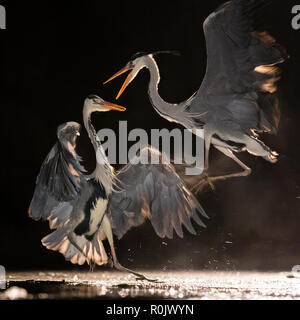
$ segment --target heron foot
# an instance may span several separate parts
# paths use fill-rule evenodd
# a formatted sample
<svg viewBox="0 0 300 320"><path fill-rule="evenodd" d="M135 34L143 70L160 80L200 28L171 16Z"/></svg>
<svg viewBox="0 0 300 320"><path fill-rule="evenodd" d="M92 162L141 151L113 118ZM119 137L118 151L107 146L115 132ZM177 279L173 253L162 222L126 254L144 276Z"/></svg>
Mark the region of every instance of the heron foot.
<svg viewBox="0 0 300 320"><path fill-rule="evenodd" d="M212 181L213 181L213 179L209 177L206 170L200 175L200 180L190 189L196 193L198 193L203 190L206 186L209 186L214 192L215 188L215 187Z"/></svg>
<svg viewBox="0 0 300 320"><path fill-rule="evenodd" d="M265 160L271 163L275 163L279 160L278 159L279 154L275 151L271 151L267 156L263 157Z"/></svg>
<svg viewBox="0 0 300 320"><path fill-rule="evenodd" d="M141 274L138 276L135 274L136 278L136 280L143 280L141 281L145 280L151 282L157 283L161 283L161 281L157 279L152 279L148 278L145 276Z"/></svg>
<svg viewBox="0 0 300 320"><path fill-rule="evenodd" d="M118 271L127 272L133 274L136 278L136 280L145 280L151 282L159 283L160 281L157 279L151 279L145 276L144 275L129 269L124 267L118 262L116 263L115 261L114 266Z"/></svg>
<svg viewBox="0 0 300 320"><path fill-rule="evenodd" d="M215 188L215 187L212 181L213 181L213 179L209 177L207 173L205 173L204 179L205 179L207 183L214 192Z"/></svg>

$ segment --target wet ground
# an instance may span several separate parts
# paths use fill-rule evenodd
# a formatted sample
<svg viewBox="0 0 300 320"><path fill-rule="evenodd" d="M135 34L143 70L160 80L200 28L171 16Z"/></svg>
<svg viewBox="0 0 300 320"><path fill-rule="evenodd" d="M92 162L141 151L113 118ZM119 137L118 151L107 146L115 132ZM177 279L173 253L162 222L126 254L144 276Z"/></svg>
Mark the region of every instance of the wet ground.
<svg viewBox="0 0 300 320"><path fill-rule="evenodd" d="M296 277L289 273L282 272L274 273L244 272L143 272L150 278L160 280L156 282L137 280L134 276L123 273L113 272L94 272L50 272L8 272L6 276L6 290L0 290L0 299L107 299L188 299L245 299L249 300L256 299L295 299L300 300L300 277Z"/></svg>

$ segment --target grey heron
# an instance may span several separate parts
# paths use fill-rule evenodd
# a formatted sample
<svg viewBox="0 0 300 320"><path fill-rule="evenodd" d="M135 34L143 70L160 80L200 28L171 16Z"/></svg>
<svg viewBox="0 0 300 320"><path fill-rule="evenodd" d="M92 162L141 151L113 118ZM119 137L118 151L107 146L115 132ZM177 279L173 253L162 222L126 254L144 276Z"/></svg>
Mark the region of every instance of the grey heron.
<svg viewBox="0 0 300 320"><path fill-rule="evenodd" d="M275 95L276 87L276 82L279 78L279 71L277 64L281 63L288 57L284 49L280 47L268 33L254 30L252 20L260 6L266 0L233 0L224 4L208 16L204 22L203 27L206 41L207 59L207 64L205 76L198 91L188 99L177 104L168 103L162 99L158 92L158 87L160 80L160 73L154 57L155 53L145 54L137 54L127 63L125 67L108 79L105 83L128 71L130 71L117 96L117 100L124 90L143 68L147 68L150 73L150 79L148 93L154 109L163 117L169 121L178 123L191 130L198 128L204 129L200 133L205 141L205 154L204 175L213 188L212 181L233 177L248 176L252 170L236 157L234 152L247 151L252 155L259 156L272 163L276 162L278 154L258 139L259 133L264 132L275 133L278 127L280 114L277 99ZM211 144L224 154L233 159L244 171L220 176L208 177L209 157L209 152Z"/></svg>
<svg viewBox="0 0 300 320"><path fill-rule="evenodd" d="M141 225L146 219L150 220L157 234L161 237L173 238L173 228L179 236L183 237L182 224L186 227L189 232L196 234L195 230L190 220L192 219L201 226L205 226L198 216L197 211L207 217L199 202L185 186L171 165L162 163L156 164L139 164L133 165L129 163L116 173L110 164L91 121L91 114L95 112L103 112L111 110L125 111L125 108L105 101L95 95L91 95L84 101L83 114L84 124L94 148L96 155L96 167L92 174L88 175L81 164L82 158L75 152L77 137L80 131L80 125L75 122L70 122L60 125L57 130L58 140L42 164L36 183L34 194L29 209L29 216L35 220L42 218L49 221L50 228L56 230L42 239L42 244L49 249L56 250L63 254L68 261L81 265L87 262L90 266L107 264L109 260L102 241L108 239L115 269L132 273L143 279L147 278L122 266L118 261L114 246L113 233L120 239L130 228ZM161 155L158 151L149 147L144 149L140 152L145 156L152 154Z"/></svg>

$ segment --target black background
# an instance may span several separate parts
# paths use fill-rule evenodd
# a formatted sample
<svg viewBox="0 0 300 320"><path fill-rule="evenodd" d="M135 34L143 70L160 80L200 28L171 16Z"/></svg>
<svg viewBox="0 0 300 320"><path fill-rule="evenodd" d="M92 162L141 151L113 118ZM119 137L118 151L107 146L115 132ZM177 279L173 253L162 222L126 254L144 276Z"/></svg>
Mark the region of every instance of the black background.
<svg viewBox="0 0 300 320"><path fill-rule="evenodd" d="M82 107L84 98L91 92L113 102L123 78L102 87L102 82L123 66L133 53L140 51L177 49L182 53L181 57L162 55L157 58L162 78L159 90L162 97L169 102L178 102L187 98L199 87L205 72L206 62L205 42L202 27L205 17L224 1L220 0L200 1L194 0L174 1L86 1L68 2L42 1L38 3L1 1L7 11L7 30L0 30L1 54L1 156L2 160L1 173L0 263L8 269L57 268L74 268L60 253L49 251L41 245L40 241L49 231L47 222L35 222L27 217L27 210L33 193L35 182L41 163L56 140L56 129L59 124L68 121L82 122ZM275 165L245 153L238 156L254 170L251 176L218 183L216 191L207 191L200 194L199 199L211 219L207 223L207 230L197 228L198 236L192 236L186 232L183 241L176 236L171 240L163 240L157 237L149 223L129 232L116 245L121 263L130 268L184 269L273 270L290 270L293 265L300 264L300 193L299 175L300 153L299 139L300 99L299 85L300 71L300 32L291 28L291 9L298 1L275 1L262 12L261 27L267 29L287 50L292 58L282 66L282 77L279 87L279 93L282 116L279 131L276 136L265 135L261 137L268 146L280 153L279 162ZM175 128L176 126L161 118L152 108L147 95L148 72L144 70L120 98L119 103L127 107L127 112L111 112L93 116L93 122L96 128L117 128L118 120L128 120L128 129ZM214 173L227 172L238 169L232 161L215 151L211 152L211 168ZM85 158L84 166L91 171L95 165L93 151L84 129L79 140L78 152Z"/></svg>

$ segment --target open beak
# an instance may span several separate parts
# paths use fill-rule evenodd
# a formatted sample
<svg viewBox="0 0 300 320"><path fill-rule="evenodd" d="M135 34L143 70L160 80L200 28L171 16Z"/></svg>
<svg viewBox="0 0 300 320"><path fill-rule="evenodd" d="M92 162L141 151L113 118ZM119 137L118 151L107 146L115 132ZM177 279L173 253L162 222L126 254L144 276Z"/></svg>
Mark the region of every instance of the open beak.
<svg viewBox="0 0 300 320"><path fill-rule="evenodd" d="M125 111L126 109L125 107L117 105L118 104L114 104L109 102L104 101L106 102L102 102L102 105L110 109L118 111Z"/></svg>
<svg viewBox="0 0 300 320"><path fill-rule="evenodd" d="M133 70L133 67L131 66L126 66L123 68L103 83L104 84L108 83L109 82L115 78L128 71L132 70ZM123 84L117 96L116 95L116 99L118 99L126 88L127 86L130 82L132 75L132 71L128 74L128 75Z"/></svg>

